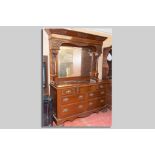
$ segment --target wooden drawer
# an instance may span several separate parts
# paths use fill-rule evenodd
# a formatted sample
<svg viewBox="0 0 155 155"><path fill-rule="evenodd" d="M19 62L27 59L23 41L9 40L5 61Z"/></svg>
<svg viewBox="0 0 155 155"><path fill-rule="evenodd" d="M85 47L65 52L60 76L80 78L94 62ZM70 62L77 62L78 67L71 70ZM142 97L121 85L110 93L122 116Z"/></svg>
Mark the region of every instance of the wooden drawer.
<svg viewBox="0 0 155 155"><path fill-rule="evenodd" d="M76 103L63 106L60 107L60 116L62 117L66 117L78 114L84 112L86 109L86 103L82 102L80 103Z"/></svg>
<svg viewBox="0 0 155 155"><path fill-rule="evenodd" d="M64 104L73 103L80 102L86 100L86 95L84 94L77 94L79 95L69 96L65 96L61 97L61 103Z"/></svg>
<svg viewBox="0 0 155 155"><path fill-rule="evenodd" d="M88 110L91 110L99 107L105 104L105 99L103 98L95 98L97 99L89 100L88 103Z"/></svg>
<svg viewBox="0 0 155 155"><path fill-rule="evenodd" d="M98 89L104 89L104 84L99 84L98 87Z"/></svg>
<svg viewBox="0 0 155 155"><path fill-rule="evenodd" d="M97 101L100 105L101 106L105 105L105 98L103 96L101 99L100 97Z"/></svg>
<svg viewBox="0 0 155 155"><path fill-rule="evenodd" d="M89 89L89 87L87 86L83 87L81 87L77 88L77 93L87 93Z"/></svg>
<svg viewBox="0 0 155 155"><path fill-rule="evenodd" d="M111 94L112 94L112 85L111 84L107 84L106 87L106 93Z"/></svg>
<svg viewBox="0 0 155 155"><path fill-rule="evenodd" d="M66 88L62 90L62 95L74 95L75 93L75 88Z"/></svg>
<svg viewBox="0 0 155 155"><path fill-rule="evenodd" d="M90 93L92 91L97 91L98 89L98 85L92 85L94 86L90 86L89 89Z"/></svg>
<svg viewBox="0 0 155 155"><path fill-rule="evenodd" d="M89 88L88 86L80 87L76 86L78 87L67 88L63 89L61 94L64 96L65 94L65 96L68 95L73 95L77 94L86 93L88 92Z"/></svg>
<svg viewBox="0 0 155 155"><path fill-rule="evenodd" d="M106 104L111 105L112 103L112 95L107 95L105 96L106 102Z"/></svg>
<svg viewBox="0 0 155 155"><path fill-rule="evenodd" d="M88 93L88 97L89 99L98 97L102 96L100 97L104 96L105 92L104 89L99 90L101 91L97 91Z"/></svg>
<svg viewBox="0 0 155 155"><path fill-rule="evenodd" d="M88 102L88 110L91 110L99 107L100 106L99 102L96 101L99 99L94 99L89 101Z"/></svg>

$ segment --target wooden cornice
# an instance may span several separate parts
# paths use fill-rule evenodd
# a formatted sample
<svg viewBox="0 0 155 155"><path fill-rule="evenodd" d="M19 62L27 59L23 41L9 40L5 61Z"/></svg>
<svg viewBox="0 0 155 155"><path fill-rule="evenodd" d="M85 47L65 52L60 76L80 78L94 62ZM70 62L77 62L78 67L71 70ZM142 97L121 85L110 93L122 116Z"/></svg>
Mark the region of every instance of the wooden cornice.
<svg viewBox="0 0 155 155"><path fill-rule="evenodd" d="M86 39L99 41L99 42L103 41L102 42L106 40L108 38L106 37L100 36L86 33L82 32L75 31L71 30L63 29L46 29L44 30L48 33L49 37L51 34L55 34L68 36L73 37Z"/></svg>

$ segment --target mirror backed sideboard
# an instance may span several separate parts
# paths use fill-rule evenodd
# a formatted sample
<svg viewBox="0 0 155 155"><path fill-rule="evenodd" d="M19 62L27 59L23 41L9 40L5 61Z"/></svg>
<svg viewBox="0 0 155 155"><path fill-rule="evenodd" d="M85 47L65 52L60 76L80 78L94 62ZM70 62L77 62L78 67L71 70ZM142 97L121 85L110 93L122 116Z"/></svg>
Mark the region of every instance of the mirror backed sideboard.
<svg viewBox="0 0 155 155"><path fill-rule="evenodd" d="M49 47L50 55L49 53L50 63L50 93L53 99L53 104L54 120L57 125L61 125L64 122L68 120L73 121L75 118L87 116L94 112L97 112L103 109L107 106L106 100L106 89L107 79L102 80L98 78L99 73L98 72L98 60L102 53L102 46L107 38L105 37L91 34L64 29L45 29L48 35L49 43Z"/></svg>

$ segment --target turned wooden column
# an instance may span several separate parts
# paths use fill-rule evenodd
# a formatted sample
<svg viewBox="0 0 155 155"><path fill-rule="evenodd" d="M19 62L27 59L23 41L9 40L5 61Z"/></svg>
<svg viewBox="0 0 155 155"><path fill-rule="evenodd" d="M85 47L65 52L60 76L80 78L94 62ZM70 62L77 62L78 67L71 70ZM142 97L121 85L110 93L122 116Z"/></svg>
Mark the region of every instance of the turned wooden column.
<svg viewBox="0 0 155 155"><path fill-rule="evenodd" d="M100 45L92 47L89 53L89 54L91 57L91 71L90 75L92 79L98 80L98 74L99 76L98 69L98 61L100 54L101 56L102 50L102 46L98 46Z"/></svg>
<svg viewBox="0 0 155 155"><path fill-rule="evenodd" d="M59 49L51 49L50 52L50 81L55 81L58 77L58 55Z"/></svg>
<svg viewBox="0 0 155 155"><path fill-rule="evenodd" d="M96 60L99 60L95 57L99 54L93 51L89 54L91 57L91 70L90 75L92 79L97 79L98 77L98 61Z"/></svg>

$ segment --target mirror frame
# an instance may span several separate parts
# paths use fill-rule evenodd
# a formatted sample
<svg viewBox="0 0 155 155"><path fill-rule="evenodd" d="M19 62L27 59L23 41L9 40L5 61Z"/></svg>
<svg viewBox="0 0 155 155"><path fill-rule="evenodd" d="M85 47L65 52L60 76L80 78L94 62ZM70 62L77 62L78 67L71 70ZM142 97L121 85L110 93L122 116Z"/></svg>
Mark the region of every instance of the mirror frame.
<svg viewBox="0 0 155 155"><path fill-rule="evenodd" d="M61 46L60 48L60 52L58 54L58 78L72 77L77 76L82 76L81 71L82 71L81 66L82 68L82 50L84 50L80 47L65 46ZM66 67L69 67L71 72L67 72L66 69ZM76 58L75 55L75 50L76 52ZM76 65L76 69L74 69L75 67ZM65 54L70 54L68 55ZM76 59L77 61L74 60ZM77 70L78 68L78 72Z"/></svg>

